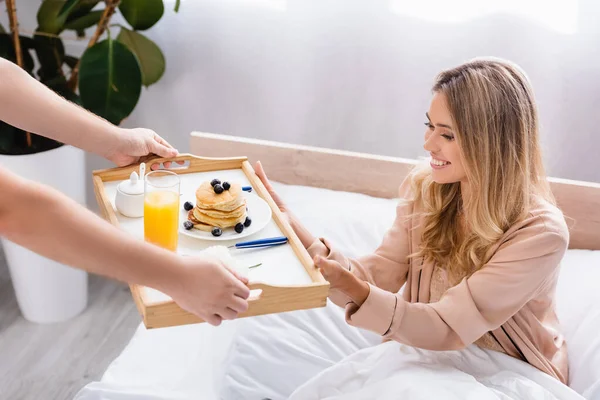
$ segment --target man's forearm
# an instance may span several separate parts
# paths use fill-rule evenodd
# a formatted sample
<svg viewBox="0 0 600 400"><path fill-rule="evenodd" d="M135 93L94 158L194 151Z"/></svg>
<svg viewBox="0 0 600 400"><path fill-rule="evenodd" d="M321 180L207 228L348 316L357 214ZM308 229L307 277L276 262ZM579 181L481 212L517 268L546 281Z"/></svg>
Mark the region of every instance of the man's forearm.
<svg viewBox="0 0 600 400"><path fill-rule="evenodd" d="M107 223L91 212L55 190L19 178L0 169L0 235L37 253L62 263L125 282L141 284L165 291L166 286L172 285L176 282L181 266L179 257L170 252L136 239Z"/></svg>
<svg viewBox="0 0 600 400"><path fill-rule="evenodd" d="M119 128L71 102L67 101L39 82L13 63L0 58L0 120L21 129L63 142L103 156L111 151L107 144L116 142L109 136L118 136Z"/></svg>

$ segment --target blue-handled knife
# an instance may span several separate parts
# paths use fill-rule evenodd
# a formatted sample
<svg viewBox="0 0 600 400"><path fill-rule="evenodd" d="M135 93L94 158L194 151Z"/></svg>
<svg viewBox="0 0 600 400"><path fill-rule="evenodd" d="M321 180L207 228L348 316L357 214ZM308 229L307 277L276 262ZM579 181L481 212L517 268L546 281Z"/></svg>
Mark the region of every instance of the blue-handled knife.
<svg viewBox="0 0 600 400"><path fill-rule="evenodd" d="M281 245L288 243L288 238L284 236L280 237L275 237L262 239L251 241L237 243L234 245L228 246L228 248L244 249L249 248L256 248L269 247Z"/></svg>

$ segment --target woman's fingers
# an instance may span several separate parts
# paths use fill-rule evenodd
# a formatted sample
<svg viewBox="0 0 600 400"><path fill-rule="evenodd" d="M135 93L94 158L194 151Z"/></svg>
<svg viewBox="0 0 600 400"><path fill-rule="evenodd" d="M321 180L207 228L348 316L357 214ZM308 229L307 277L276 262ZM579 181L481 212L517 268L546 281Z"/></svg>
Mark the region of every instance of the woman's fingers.
<svg viewBox="0 0 600 400"><path fill-rule="evenodd" d="M363 304L370 292L370 288L368 284L357 277L351 272L336 261L323 258L319 256L315 260L315 265L320 268L320 270L324 278L330 283L331 289L336 289L351 299L356 304L359 306Z"/></svg>
<svg viewBox="0 0 600 400"><path fill-rule="evenodd" d="M271 185L268 179L260 161L257 161L255 165L255 171L257 175L267 189L270 190L272 189Z"/></svg>
<svg viewBox="0 0 600 400"><path fill-rule="evenodd" d="M270 182L264 170L260 161L255 164L255 171L257 175L269 193L276 204L280 209L283 213L285 210L285 205L283 201L275 191Z"/></svg>
<svg viewBox="0 0 600 400"><path fill-rule="evenodd" d="M319 256L315 260L315 265L320 269L322 274L324 278L332 284L332 286L338 286L342 283L341 281L344 270L340 264L336 261L327 259Z"/></svg>

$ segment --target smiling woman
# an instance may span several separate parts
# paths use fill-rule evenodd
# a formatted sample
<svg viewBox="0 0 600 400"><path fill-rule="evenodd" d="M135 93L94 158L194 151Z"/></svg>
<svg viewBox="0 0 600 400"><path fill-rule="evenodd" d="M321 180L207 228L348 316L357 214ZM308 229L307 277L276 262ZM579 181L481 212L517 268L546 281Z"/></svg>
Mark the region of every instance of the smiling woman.
<svg viewBox="0 0 600 400"><path fill-rule="evenodd" d="M439 73L433 87L433 98L429 109L424 148L433 156L430 162L416 166L400 187L400 199L395 220L375 253L355 259L344 256L326 239L316 238L279 202L281 211L289 214L290 223L331 286L330 299L346 310L346 319L351 325L376 332L385 339L428 350L458 350L474 344L482 348L504 353L528 363L564 383L568 382L566 346L556 318L554 295L560 262L569 241L569 234L563 214L556 206L544 173L539 142L537 108L528 78L517 65L501 59L476 59ZM259 167L257 172L275 199L279 199Z"/></svg>

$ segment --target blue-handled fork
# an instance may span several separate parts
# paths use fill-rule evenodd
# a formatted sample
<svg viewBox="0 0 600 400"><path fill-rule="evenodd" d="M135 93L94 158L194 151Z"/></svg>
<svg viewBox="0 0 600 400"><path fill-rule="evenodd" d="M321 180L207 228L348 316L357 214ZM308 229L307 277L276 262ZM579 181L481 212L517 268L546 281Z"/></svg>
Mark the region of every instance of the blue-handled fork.
<svg viewBox="0 0 600 400"><path fill-rule="evenodd" d="M271 247L285 244L288 242L288 238L284 236L276 237L260 239L252 241L243 242L237 243L234 245L228 246L228 248L242 249L253 248Z"/></svg>

